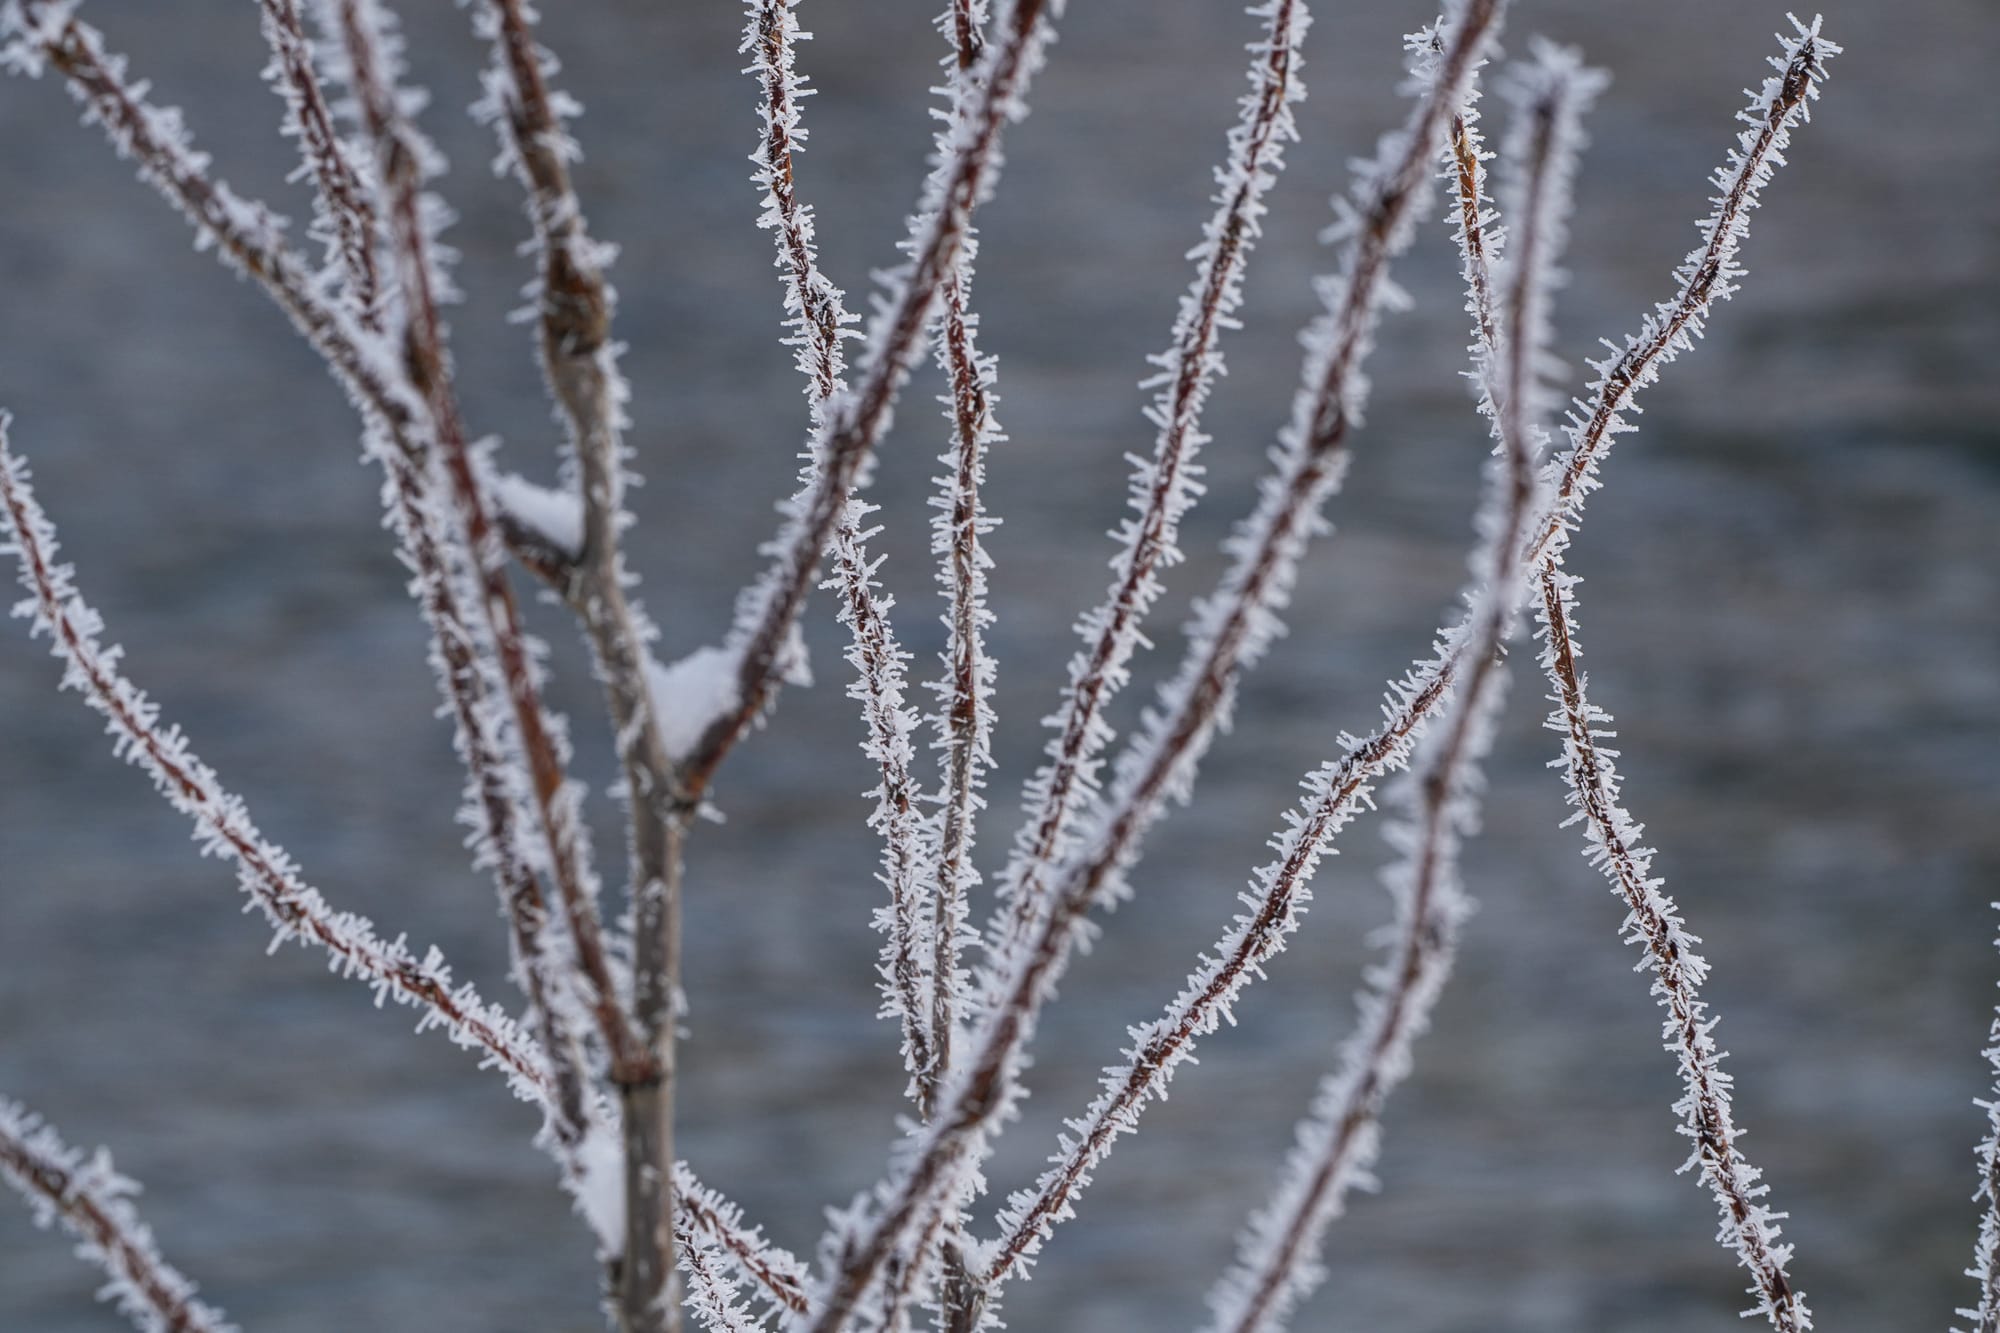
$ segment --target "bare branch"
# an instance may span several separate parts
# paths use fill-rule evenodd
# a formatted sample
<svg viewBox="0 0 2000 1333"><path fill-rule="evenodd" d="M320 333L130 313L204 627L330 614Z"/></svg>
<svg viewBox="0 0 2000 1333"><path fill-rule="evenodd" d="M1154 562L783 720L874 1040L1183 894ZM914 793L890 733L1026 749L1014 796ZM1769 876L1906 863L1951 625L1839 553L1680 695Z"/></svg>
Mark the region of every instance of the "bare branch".
<svg viewBox="0 0 2000 1333"><path fill-rule="evenodd" d="M808 1308L806 1292L809 1276L806 1266L785 1250L762 1238L757 1229L744 1226L739 1208L708 1189L692 1176L683 1162L675 1165L676 1229L684 1246L700 1241L717 1249L727 1263L753 1282L775 1311L802 1313Z"/></svg>
<svg viewBox="0 0 2000 1333"><path fill-rule="evenodd" d="M314 180L319 227L344 284L343 297L356 322L373 333L380 330L382 284L376 257L379 221L374 187L364 180L335 124L334 115L317 70L296 0L259 0L262 29L274 56L266 75L286 101L285 134L297 138L303 163Z"/></svg>
<svg viewBox="0 0 2000 1333"><path fill-rule="evenodd" d="M910 768L917 714L904 704L907 652L900 647L887 616L893 601L879 594L874 578L879 561L868 556L861 524L871 508L850 496L832 529L829 586L838 596L838 619L851 630L847 657L856 674L847 694L861 704L867 734L863 746L880 776L868 825L883 839L880 876L890 900L877 919L886 936L883 952L883 1013L899 1022L910 1093L925 1102L938 1074L931 1030L926 1024L928 951L925 947L920 882L928 862L917 784ZM841 341L854 318L845 311L842 293L818 267L812 211L797 196L793 154L806 140L798 103L806 92L795 68L795 43L802 37L792 0L748 0L748 22L742 48L760 85L762 131L753 159L765 201L758 225L774 233L787 313L788 343L795 347L815 435L827 427L829 411L846 389ZM811 485L814 469L809 458L805 481Z"/></svg>
<svg viewBox="0 0 2000 1333"><path fill-rule="evenodd" d="M1005 438L994 415L996 362L978 349L978 318L969 308L978 237L969 226L955 269L943 286L943 312L936 355L947 381L946 415L951 427L950 448L939 458L948 470L935 480L941 492L933 501L932 552L939 562L938 580L946 595L944 675L930 685L938 695L933 748L943 753L944 772L932 825L935 859L930 900L931 1070L920 1099L928 1115L951 1067L963 1003L962 950L976 942L967 926L969 893L981 879L972 858L985 774L992 766L994 661L986 654L983 635L993 618L986 604L986 571L993 562L981 540L998 521L987 517L981 497L986 454ZM950 111L939 139L940 154L977 104L973 80L984 41L984 0L954 0L939 22L951 39ZM947 1285L961 1280L955 1242L946 1246Z"/></svg>

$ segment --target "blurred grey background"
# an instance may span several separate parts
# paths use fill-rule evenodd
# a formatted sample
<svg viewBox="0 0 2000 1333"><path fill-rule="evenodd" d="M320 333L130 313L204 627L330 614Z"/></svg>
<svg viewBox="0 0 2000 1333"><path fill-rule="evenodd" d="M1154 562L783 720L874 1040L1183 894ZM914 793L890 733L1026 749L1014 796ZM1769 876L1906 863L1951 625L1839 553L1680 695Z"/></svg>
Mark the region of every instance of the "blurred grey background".
<svg viewBox="0 0 2000 1333"><path fill-rule="evenodd" d="M1996 14L1973 0L1853 0L1827 16L1846 53L1750 238L1746 289L1647 400L1642 433L1622 441L1574 556L1596 697L1620 717L1630 798L1707 953L1750 1151L1791 1213L1797 1276L1828 1329L1941 1328L1964 1302L1995 962L2000 607ZM347 405L255 289L224 277L52 84L0 81L0 402L130 667L325 890L504 993L502 928L451 823L458 781ZM0 644L0 1084L138 1177L168 1252L249 1330L577 1331L598 1328L590 1250L499 1082L295 948L269 956L224 867L206 862L16 623ZM1745 1297L1668 1113L1676 1080L1614 899L1577 853L1534 678L1520 680L1467 877L1481 904L1436 1028L1388 1115L1383 1184L1331 1233L1331 1278L1297 1326L1397 1333L1730 1330ZM1002 726L986 857L1003 850L1081 608L1100 591L1128 451L1149 447L1135 382L1167 333L1256 24L1225 0L1075 0L984 225L978 299L1012 437L992 463ZM631 550L671 657L718 636L792 471L803 418L747 160L757 125L732 3L551 4L546 31L587 110L580 184L600 235L614 242L644 488ZM1193 806L1160 831L1102 945L1071 972L1032 1071L1034 1097L990 1171L997 1192L1024 1184L1134 1023L1154 1013L1228 916L1299 776L1375 716L1381 683L1420 651L1460 577L1482 437L1458 374L1465 331L1446 231L1433 222L1399 272L1420 306L1387 324L1338 536L1316 548L1285 639L1253 678ZM690 1159L785 1244L809 1252L821 1213L876 1178L900 1108L892 1029L873 1018L872 847L839 631L823 598L808 622L819 677L733 758L692 853L684 1138ZM1386 920L1376 828L1350 830L1298 941L1113 1161L1007 1312L1016 1329L1187 1328L1349 1019L1367 934ZM1666 5L1522 0L1510 28L1576 42L1617 77L1595 114L1559 327L1572 365L1666 294L1784 6L1723 0ZM1392 94L1398 37L1431 13L1400 1L1326 6L1307 43L1309 99L1212 413L1211 497L1188 524L1189 559L1121 719L1146 697L1287 408L1329 192L1404 107ZM818 207L827 269L855 298L891 249L923 171L937 0L814 0L802 191ZM551 479L555 443L523 330L502 321L524 279L519 201L466 116L481 57L452 5L405 6L429 127L450 155L466 301L455 317L461 384L475 428L504 435L507 465ZM86 12L189 119L227 179L303 218L249 3L96 1ZM924 550L927 485L943 438L929 373L910 392L876 482L903 634L926 667L942 638ZM0 1330L73 1333L119 1326L65 1246L0 1204ZM544 607L537 615L595 792L609 779L595 694L569 625ZM602 798L600 860L620 859Z"/></svg>

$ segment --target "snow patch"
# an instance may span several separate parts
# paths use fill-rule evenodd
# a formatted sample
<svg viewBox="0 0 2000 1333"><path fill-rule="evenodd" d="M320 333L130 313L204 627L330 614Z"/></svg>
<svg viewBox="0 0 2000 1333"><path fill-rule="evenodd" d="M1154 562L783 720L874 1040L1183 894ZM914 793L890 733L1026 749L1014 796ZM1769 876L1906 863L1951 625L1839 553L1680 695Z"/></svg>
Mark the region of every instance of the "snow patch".
<svg viewBox="0 0 2000 1333"><path fill-rule="evenodd" d="M664 666L649 658L646 668L656 716L668 756L678 762L690 755L710 725L736 708L738 701L739 656L724 648L710 645L698 649L673 664Z"/></svg>
<svg viewBox="0 0 2000 1333"><path fill-rule="evenodd" d="M584 524L582 500L575 492L544 487L511 473L496 473L490 479L491 496L509 518L533 531L549 543L572 554L582 549Z"/></svg>

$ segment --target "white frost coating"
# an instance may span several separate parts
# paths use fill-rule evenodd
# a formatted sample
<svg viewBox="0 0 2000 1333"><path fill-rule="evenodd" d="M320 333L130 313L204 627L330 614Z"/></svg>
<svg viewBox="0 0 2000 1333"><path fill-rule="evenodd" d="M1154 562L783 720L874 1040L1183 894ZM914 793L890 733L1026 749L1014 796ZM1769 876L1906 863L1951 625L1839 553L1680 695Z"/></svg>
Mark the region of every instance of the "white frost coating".
<svg viewBox="0 0 2000 1333"><path fill-rule="evenodd" d="M0 1175L28 1200L37 1226L45 1229L58 1222L77 1239L76 1256L106 1273L108 1280L97 1295L108 1300L143 1333L236 1333L221 1311L196 1299L196 1286L161 1257L148 1226L140 1218L130 1199L141 1191L137 1183L115 1172L109 1153L101 1148L88 1155L65 1144L55 1130L20 1104L0 1096Z"/></svg>
<svg viewBox="0 0 2000 1333"><path fill-rule="evenodd" d="M564 552L573 553L580 551L583 544L584 518L581 497L573 490L544 487L512 473L496 472L488 477L488 493L505 515L540 536L549 544Z"/></svg>
<svg viewBox="0 0 2000 1333"><path fill-rule="evenodd" d="M735 656L727 649L711 645L700 648L672 664L663 666L650 658L647 663L647 675L663 740L670 758L679 760L691 753L709 726L735 709L738 700Z"/></svg>
<svg viewBox="0 0 2000 1333"><path fill-rule="evenodd" d="M1556 507L1540 527L1525 563L1538 568L1559 566L1588 495L1602 485L1596 474L1615 436L1639 429L1626 415L1637 415L1636 393L1656 381L1660 370L1701 337L1714 302L1732 296L1746 270L1736 260L1749 229L1749 219L1789 147L1791 129L1807 121L1826 74L1825 62L1843 49L1823 37L1818 15L1808 25L1789 15L1796 35L1779 35L1783 53L1767 60L1778 72L1767 78L1737 118L1751 127L1740 132L1725 164L1711 175L1714 209L1699 225L1703 241L1674 272L1677 295L1660 303L1621 347L1605 341L1613 356L1589 363L1596 377L1588 387L1588 397L1575 400L1564 424L1572 449L1550 465L1559 481Z"/></svg>
<svg viewBox="0 0 2000 1333"><path fill-rule="evenodd" d="M725 1267L751 1282L766 1305L766 1315L804 1311L809 1271L794 1255L764 1238L759 1228L745 1226L740 1209L696 1180L684 1163L676 1163L674 1180L677 1199L676 1233L684 1245L714 1259L708 1267L713 1286L727 1286L732 1297L736 1286L719 1271Z"/></svg>

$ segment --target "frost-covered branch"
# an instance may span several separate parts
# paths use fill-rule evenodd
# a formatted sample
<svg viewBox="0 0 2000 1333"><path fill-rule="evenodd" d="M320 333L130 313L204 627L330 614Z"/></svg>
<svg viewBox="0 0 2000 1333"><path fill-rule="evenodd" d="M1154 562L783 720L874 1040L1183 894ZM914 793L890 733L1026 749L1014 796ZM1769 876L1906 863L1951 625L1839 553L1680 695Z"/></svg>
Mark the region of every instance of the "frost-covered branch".
<svg viewBox="0 0 2000 1333"><path fill-rule="evenodd" d="M890 896L877 920L885 935L881 969L884 1014L898 1021L911 1094L924 1104L938 1072L928 1019L928 959L921 883L930 858L925 845L918 784L910 768L918 715L904 703L908 654L900 645L887 616L893 600L881 594L874 578L880 560L868 555L862 524L871 507L850 496L832 528L828 586L836 593L839 619L851 631L847 658L856 673L847 694L861 704L866 734L863 747L880 776L868 824L882 840L880 877ZM758 225L773 233L787 314L788 344L795 347L815 438L827 427L829 411L846 389L842 342L853 319L845 310L843 295L818 266L812 210L798 198L793 156L807 139L799 105L807 90L795 67L795 44L803 38L792 0L750 0L742 48L759 83L762 130L752 159L765 200ZM815 469L809 454L804 483L811 485Z"/></svg>
<svg viewBox="0 0 2000 1333"><path fill-rule="evenodd" d="M1123 1064L1105 1070L1099 1095L1081 1115L1068 1120L1057 1154L1033 1188L1014 1194L998 1219L1001 1235L991 1248L985 1282L997 1285L1031 1262L1058 1224L1072 1216L1075 1200L1121 1136L1135 1132L1145 1108L1164 1093L1179 1065L1191 1057L1197 1040L1231 1018L1235 1001L1291 936L1311 899L1310 880L1335 835L1354 817L1370 777L1358 776L1360 755L1350 755L1346 772L1332 765L1303 779L1307 801L1286 816L1287 828L1274 840L1280 856L1259 871L1239 913L1220 941L1202 956L1195 971L1159 1019L1133 1029ZM1479 256L1477 276L1468 271L1469 290L1483 294L1490 286L1485 259L1492 242L1485 232L1492 219L1484 207L1475 109L1476 87L1469 87L1462 110L1452 120L1452 156L1458 184L1472 195L1473 207L1458 212L1469 253ZM1392 733L1385 746L1400 755L1410 744L1407 735Z"/></svg>
<svg viewBox="0 0 2000 1333"><path fill-rule="evenodd" d="M818 1333L831 1333L842 1326L886 1259L939 1200L953 1200L970 1181L991 1128L1020 1095L1020 1064L1040 1011L1075 946L1084 917L1107 873L1124 855L1129 842L1106 835L1086 858L1069 863L1010 972L1001 973L967 1061L953 1076L937 1114L902 1151L857 1223L834 1241L832 1250L840 1255L823 1310L811 1326ZM1451 103L1455 104L1489 32L1498 4L1475 1L1434 78L1424 81L1427 132L1417 137L1435 150ZM1359 252L1371 257L1363 307L1371 310L1379 296L1378 281L1390 238L1402 241L1411 188L1398 188L1396 199L1364 230ZM1419 182L1427 177L1427 152L1410 171Z"/></svg>
<svg viewBox="0 0 2000 1333"><path fill-rule="evenodd" d="M127 59L106 51L101 33L73 17L74 4L58 0L0 0L0 67L35 78L50 68L62 75L73 97L85 108L85 120L101 127L116 153L137 163L139 176L189 221L201 248L212 248L226 266L255 280L268 293L363 408L378 414L394 429L409 428L411 407L394 380L393 353L351 322L284 238L285 221L259 201L246 199L209 173L207 155L193 148L180 111L150 104L145 83L127 78Z"/></svg>
<svg viewBox="0 0 2000 1333"><path fill-rule="evenodd" d="M1069 665L1069 682L1047 746L1048 761L1030 782L1024 802L1029 813L1002 883L1007 921L994 929L1001 976L1015 961L1043 906L1049 872L1074 850L1073 817L1097 794L1100 754L1114 737L1103 711L1129 677L1128 662L1143 641L1141 626L1165 587L1159 574L1182 558L1177 545L1180 522L1202 490L1197 455L1208 439L1200 423L1214 381L1223 371L1221 334L1236 325L1244 272L1261 228L1266 196L1284 167L1284 145L1299 137L1292 107L1304 98L1300 50L1310 19L1305 0L1269 0L1251 11L1265 21L1263 39L1252 47L1251 91L1241 99L1241 116L1228 132L1226 158L1215 170L1216 207L1193 254L1197 271L1180 304L1168 349L1150 359L1159 371L1141 386L1158 390L1145 415L1158 431L1151 457L1135 460L1127 501L1133 513L1113 534L1120 547L1111 563L1115 576L1104 600L1081 617L1076 627L1085 642Z"/></svg>
<svg viewBox="0 0 2000 1333"><path fill-rule="evenodd" d="M1228 716L1240 670L1255 662L1279 630L1278 611L1287 600L1308 540L1327 529L1321 511L1345 475L1348 435L1357 424L1368 385L1362 368L1381 309L1403 299L1387 275L1389 260L1407 244L1430 185L1432 160L1498 25L1503 0L1470 0L1435 27L1410 40L1417 103L1403 129L1386 136L1338 207L1337 232L1344 241L1337 275L1320 283L1327 310L1307 329L1304 377L1256 510L1225 543L1233 562L1216 589L1197 604L1183 661L1115 766L1113 789L1076 840L1081 853L1068 859L1052 884L1041 934L1066 933L1092 903L1120 894L1122 872L1169 798L1189 793L1196 763Z"/></svg>
<svg viewBox="0 0 2000 1333"><path fill-rule="evenodd" d="M732 707L712 723L682 770L692 792L702 792L725 754L761 712L781 677L796 665L795 624L824 549L889 418L896 395L921 352L941 286L951 270L975 210L992 189L1000 165L999 150L1005 123L1025 114L1027 87L1049 41L1062 0L1014 0L990 37L976 77L978 104L956 131L953 152L933 170L904 248L909 262L896 272L870 332L858 384L836 400L811 445L813 480L789 504L785 525L769 549L776 559L765 575L743 597L729 645L739 661L738 687Z"/></svg>
<svg viewBox="0 0 2000 1333"><path fill-rule="evenodd" d="M1953 1333L2000 1333L2000 1008L1996 1010L1984 1054L1996 1077L1992 1098L1975 1103L1987 1112L1988 1132L1975 1151L1979 1170L1979 1186L1973 1197L1984 1205L1972 1266L1965 1273L1979 1284L1979 1300L1975 1307L1958 1309L1957 1315L1972 1322L1972 1329Z"/></svg>
<svg viewBox="0 0 2000 1333"><path fill-rule="evenodd" d="M946 379L945 414L950 424L950 447L939 459L948 469L937 479L931 550L939 562L937 579L945 594L943 676L930 683L938 698L932 748L943 755L943 775L933 818L934 866L930 897L931 1046L935 1057L925 1103L933 1102L950 1068L964 999L963 950L976 942L967 927L969 894L981 880L972 856L986 775L993 763L990 741L995 719L991 693L997 670L985 647L984 634L994 619L987 607L987 571L993 562L982 540L998 522L986 514L982 498L987 453L1006 438L995 416L997 362L978 348L978 320L969 303L979 239L970 227L954 270L945 283L936 355ZM977 103L973 80L984 38L986 0L953 0L938 22L951 41L950 113L940 134L939 153ZM948 1302L962 1305L962 1269L955 1240L947 1256Z"/></svg>
<svg viewBox="0 0 2000 1333"><path fill-rule="evenodd" d="M56 533L33 494L26 465L11 449L0 418L0 510L4 518L5 552L14 556L29 599L20 605L36 633L49 635L51 651L64 665L63 687L77 690L105 719L118 756L144 769L171 804L193 822L202 851L234 862L244 891L264 913L279 943L296 940L326 948L333 968L371 984L376 994L419 1009L421 1028L442 1027L457 1044L475 1050L506 1073L518 1096L548 1107L548 1081L542 1053L505 1013L483 1001L470 985L456 986L435 948L418 957L400 940L383 941L365 918L332 909L301 877L287 853L264 838L241 799L226 791L177 728L160 724L159 707L117 670L120 652L100 646L101 617L78 595L70 566L58 563Z"/></svg>
<svg viewBox="0 0 2000 1333"><path fill-rule="evenodd" d="M1550 766L1564 768L1574 814L1567 822L1585 824L1586 853L1626 904L1623 939L1646 950L1644 965L1653 975L1652 994L1666 1011L1662 1033L1666 1049L1676 1054L1684 1089L1673 1108L1694 1148L1682 1170L1697 1168L1716 1199L1721 1218L1718 1239L1732 1248L1751 1278L1750 1293L1758 1303L1747 1314L1761 1314L1780 1333L1800 1333L1813 1327L1809 1311L1785 1272L1793 1248L1779 1238L1778 1214L1762 1201L1769 1189L1742 1154L1732 1113L1731 1080L1719 1067L1724 1054L1712 1037L1716 1025L1699 993L1709 965L1693 950L1700 938L1687 932L1676 905L1652 871L1652 849L1639 844L1643 829L1622 806L1616 752L1601 743L1615 735L1610 714L1588 701L1574 628L1574 577L1554 568L1540 577L1541 662L1553 688L1549 727L1563 736L1563 756Z"/></svg>
<svg viewBox="0 0 2000 1333"><path fill-rule="evenodd" d="M1381 1109L1411 1068L1413 1043L1426 1030L1454 962L1458 931L1470 908L1458 871L1462 843L1477 829L1482 781L1478 766L1488 751L1505 695L1502 654L1519 621L1520 540L1536 499L1536 468L1552 404L1537 372L1550 361L1549 301L1570 205L1570 186L1581 141L1579 117L1604 80L1566 49L1539 44L1535 60L1510 85L1515 115L1507 153L1509 247L1497 281L1481 272L1491 250L1477 172L1464 172L1462 152L1479 155L1466 114L1449 168L1462 189L1457 208L1483 413L1492 423L1497 446L1488 466L1463 619L1453 638L1470 663L1409 776L1390 792L1400 817L1386 831L1399 856L1385 877L1398 909L1390 957L1369 970L1358 1004L1360 1021L1302 1123L1276 1193L1241 1235L1237 1262L1211 1293L1212 1328L1222 1333L1277 1329L1324 1275L1318 1258L1324 1230L1343 1208L1346 1192L1366 1181L1379 1145ZM1487 332L1480 303L1498 288L1498 322Z"/></svg>
<svg viewBox="0 0 2000 1333"><path fill-rule="evenodd" d="M130 1200L139 1185L115 1172L109 1154L102 1149L88 1155L65 1144L55 1130L20 1104L0 1096L0 1173L29 1203L37 1225L46 1228L57 1221L77 1239L77 1257L103 1270L109 1280L98 1295L109 1299L143 1333L233 1333L222 1312L197 1299L195 1285L162 1258L150 1232Z"/></svg>
<svg viewBox="0 0 2000 1333"><path fill-rule="evenodd" d="M264 74L287 103L283 132L298 141L301 158L315 185L316 228L343 283L343 299L359 325L378 332L383 287L377 261L378 219L373 185L364 180L335 123L333 111L315 65L312 44L305 31L297 0L259 0L262 29L273 57Z"/></svg>
<svg viewBox="0 0 2000 1333"><path fill-rule="evenodd" d="M373 151L374 171L384 193L383 213L400 294L398 340L405 372L424 409L436 451L430 463L447 479L455 522L470 548L485 638L496 652L521 751L528 762L533 798L587 1005L616 1073L635 1080L644 1076L650 1061L620 1008L597 918L587 844L577 811L578 791L565 772L567 757L559 728L542 704L538 676L505 567L498 535L451 382L441 302L451 290L437 263L435 233L442 219L438 204L423 192L423 182L440 168L435 152L408 123L396 87L401 51L386 16L372 0L321 0L324 26L338 34L343 57L338 73L351 88Z"/></svg>
<svg viewBox="0 0 2000 1333"><path fill-rule="evenodd" d="M674 1181L677 1196L676 1227L684 1245L697 1242L718 1249L728 1264L754 1283L774 1309L795 1312L807 1310L808 1268L788 1252L763 1238L756 1228L745 1226L739 1208L703 1185L681 1163L676 1165Z"/></svg>
<svg viewBox="0 0 2000 1333"><path fill-rule="evenodd" d="M1656 380L1660 369L1700 338L1714 304L1733 295L1745 271L1736 260L1762 192L1784 160L1792 129L1807 121L1826 74L1826 61L1842 50L1821 35L1821 19L1817 15L1809 25L1793 17L1795 36L1779 35L1783 53L1768 60L1778 73L1766 78L1738 119L1748 123L1724 165L1713 174L1714 209L1700 225L1703 241L1674 273L1679 289L1673 298L1660 304L1620 349L1609 343L1616 356L1591 364L1596 374L1588 402L1577 401L1565 427L1572 447L1559 462L1555 506L1534 536L1525 562L1538 570L1558 566L1586 497L1601 484L1596 473L1615 435L1637 429L1626 417L1637 414L1636 393Z"/></svg>

